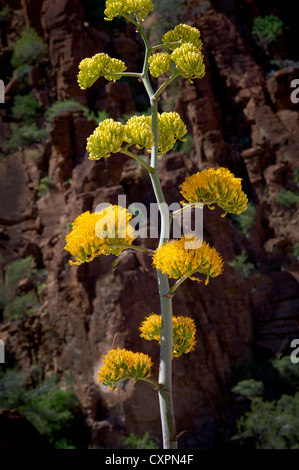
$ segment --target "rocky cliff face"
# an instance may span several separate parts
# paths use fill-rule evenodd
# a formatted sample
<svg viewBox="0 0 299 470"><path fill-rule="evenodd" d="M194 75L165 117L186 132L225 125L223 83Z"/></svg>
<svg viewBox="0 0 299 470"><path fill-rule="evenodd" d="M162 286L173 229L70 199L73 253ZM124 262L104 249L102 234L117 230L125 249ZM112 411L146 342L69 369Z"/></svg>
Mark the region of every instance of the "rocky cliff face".
<svg viewBox="0 0 299 470"><path fill-rule="evenodd" d="M231 261L245 249L252 268L246 280L241 272L225 263L224 275L210 281L208 287L187 280L174 297L174 314L191 316L197 324L197 347L194 352L173 361L174 401L178 432L188 430L180 439L180 448L213 447L219 432L218 424L232 371L243 362L253 357L269 357L288 350L291 339L298 337L298 260L291 249L298 244L298 202L284 208L275 201L282 189L298 192L293 176L298 161L299 129L299 105L290 101L290 82L299 76L299 67L284 68L269 76L256 61L249 46L242 16L232 15L225 1L199 14L198 2L187 2L189 23L201 30L207 71L205 78L192 84L181 78L176 95L175 108L181 115L194 139L194 148L189 152L169 153L158 162L167 203L180 201L179 186L187 175L210 166L225 166L243 179L244 189L258 210L248 237L239 231L229 218L221 218L218 210L204 212L204 236L221 254L225 261ZM124 383L117 392L110 392L96 383L96 373L103 357L112 344L147 353L153 357L157 374L158 348L138 337L139 323L151 312L160 313L156 278L147 255L124 252L117 268L112 268L113 257L103 257L81 267L69 266L67 252L63 249L70 222L86 210L94 211L99 202L117 203L118 195L127 195L127 204L137 201L149 205L154 199L149 180L141 169L122 155L116 155L99 162L89 161L85 151L86 139L96 126L96 122L87 120L82 113L66 112L54 118L49 139L6 155L0 162L0 245L3 283L9 263L32 254L37 268L47 268L46 284L38 294L39 308L25 319L4 320L0 326L0 338L5 342L7 362L29 372L36 363L42 364L43 373L71 371L75 389L91 433L90 445L120 447L122 433L143 434L147 429L160 436L160 427L157 394L145 383ZM131 71L139 70L142 59L142 44L132 28L126 25L120 30L95 29L85 22L83 9L79 1L62 0L56 1L15 0L11 6L15 11L1 25L2 51L0 55L1 70L9 69L10 49L24 24L34 27L48 44L46 62L30 70L29 81L32 93L45 111L54 100L74 99L97 110L106 109L115 118L136 109L129 82L108 83L102 80L87 91L81 91L76 83L77 67L81 59L103 51L123 59ZM4 138L9 138L10 110L17 88L17 78L13 77L6 87L6 104L1 106L0 123ZM41 177L51 177L49 192L39 198L38 191ZM249 2L251 15L261 12L256 2ZM157 240L144 239L143 243L154 248Z"/></svg>

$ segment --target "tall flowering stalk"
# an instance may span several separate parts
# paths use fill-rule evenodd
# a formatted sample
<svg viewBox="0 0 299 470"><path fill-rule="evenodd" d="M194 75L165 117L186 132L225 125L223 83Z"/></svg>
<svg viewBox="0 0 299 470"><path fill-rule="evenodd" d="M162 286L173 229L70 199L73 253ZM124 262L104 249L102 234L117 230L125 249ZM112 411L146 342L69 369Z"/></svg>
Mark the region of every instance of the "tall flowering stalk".
<svg viewBox="0 0 299 470"><path fill-rule="evenodd" d="M163 443L165 449L177 449L177 438L172 397L172 359L195 349L195 322L190 318L182 316L172 317L172 299L177 288L187 279L201 281L195 276L198 272L206 276L205 284L223 272L223 261L219 253L202 240L190 235L184 235L178 240L169 241L171 218L165 200L160 181L157 164L159 158L172 149L177 140L183 140L188 130L177 112L158 114L158 101L161 94L172 81L179 76L192 80L202 78L205 74L200 33L197 29L183 24L177 26L164 35L161 44L151 47L141 23L153 9L151 0L107 0L105 13L107 22L119 15L133 23L143 40L145 49L143 68L140 73L127 72L127 66L120 60L114 59L103 53L82 60L79 65L78 82L81 90L91 86L102 76L113 82L124 76L132 76L143 82L151 107L151 116L134 116L124 124L109 118L99 124L87 141L87 150L91 161L111 157L111 154L119 152L129 156L137 161L148 171L160 213L161 225L159 244L154 252L133 244L136 235L130 223L131 216L124 207L112 206L93 214L85 212L74 221L71 233L67 235L65 248L75 259L70 264L80 264L91 261L97 256L113 254L117 256L125 249L142 250L153 257L153 265L156 269L160 299L161 315L152 313L147 316L140 326L141 337L147 340L156 340L160 345L160 362L158 382L151 378L152 361L149 356L119 348L108 351L98 373L98 381L114 390L121 379L143 380L155 386L159 396ZM246 209L247 199L241 188L241 181L225 168L203 170L189 177L184 181L181 192L187 202L177 213L199 204L213 209L215 203L226 212L239 213ZM154 78L164 74L165 80L158 90L154 91L149 78L150 73ZM128 149L134 145L151 153L147 161ZM169 287L169 278L177 280ZM156 50L167 48L168 52Z"/></svg>

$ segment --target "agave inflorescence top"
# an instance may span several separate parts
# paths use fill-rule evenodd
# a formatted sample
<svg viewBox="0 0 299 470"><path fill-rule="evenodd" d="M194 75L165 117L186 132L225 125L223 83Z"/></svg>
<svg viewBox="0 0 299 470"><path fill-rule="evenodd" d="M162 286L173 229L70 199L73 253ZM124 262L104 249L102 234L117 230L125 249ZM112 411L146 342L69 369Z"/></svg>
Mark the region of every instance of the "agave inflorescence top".
<svg viewBox="0 0 299 470"><path fill-rule="evenodd" d="M124 16L133 13L138 19L143 21L148 15L150 11L152 11L154 7L152 2L149 0L106 0L106 8L104 12L106 16L105 20L110 21L117 16Z"/></svg>
<svg viewBox="0 0 299 470"><path fill-rule="evenodd" d="M181 193L189 203L201 203L209 205L216 204L227 212L238 214L246 210L248 200L246 195L242 190L240 178L236 178L227 168L220 168L216 169L210 168L197 173L191 176L186 178L182 185L182 189Z"/></svg>

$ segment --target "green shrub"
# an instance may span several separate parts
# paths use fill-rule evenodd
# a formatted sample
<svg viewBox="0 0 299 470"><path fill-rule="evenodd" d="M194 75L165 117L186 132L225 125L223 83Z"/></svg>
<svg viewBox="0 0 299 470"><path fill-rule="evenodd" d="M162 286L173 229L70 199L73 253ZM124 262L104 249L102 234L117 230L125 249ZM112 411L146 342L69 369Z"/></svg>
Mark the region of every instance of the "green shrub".
<svg viewBox="0 0 299 470"><path fill-rule="evenodd" d="M32 290L20 296L16 296L12 301L8 302L3 312L3 316L5 320L21 319L23 320L31 315L35 315L38 304L38 299L35 291Z"/></svg>
<svg viewBox="0 0 299 470"><path fill-rule="evenodd" d="M105 120L105 119L110 118L110 114L105 110L100 110L96 112L89 112L88 116L86 117L91 120L95 120L98 124Z"/></svg>
<svg viewBox="0 0 299 470"><path fill-rule="evenodd" d="M298 387L299 383L299 367L292 363L289 356L284 356L279 359L272 360L272 364L274 368L278 371L280 378L287 386L294 390Z"/></svg>
<svg viewBox="0 0 299 470"><path fill-rule="evenodd" d="M12 107L12 115L14 119L18 120L27 121L31 121L35 118L37 114L41 109L41 107L37 100L30 94L26 95L17 95L14 99L14 103Z"/></svg>
<svg viewBox="0 0 299 470"><path fill-rule="evenodd" d="M83 105L79 103L74 100L70 99L71 100L61 101L57 101L51 105L45 113L45 117L47 121L51 122L54 120L55 116L57 116L65 112L72 111L83 111L85 116L87 117L89 112L89 110Z"/></svg>
<svg viewBox="0 0 299 470"><path fill-rule="evenodd" d="M50 131L46 128L40 129L37 128L36 123L27 124L20 126L12 122L11 126L12 136L8 141L6 145L7 149L12 152L17 151L20 147L24 147L36 143L41 142L47 139Z"/></svg>
<svg viewBox="0 0 299 470"><path fill-rule="evenodd" d="M263 382L251 379L240 381L232 390L233 393L238 394L247 398L264 395L263 394L263 388L264 390Z"/></svg>
<svg viewBox="0 0 299 470"><path fill-rule="evenodd" d="M267 50L268 46L274 41L283 33L285 26L284 22L279 18L273 15L263 17L256 17L253 22L252 35L256 42L258 46L262 47L265 50Z"/></svg>
<svg viewBox="0 0 299 470"><path fill-rule="evenodd" d="M250 411L245 414L238 422L238 434L233 438L242 439L250 439L255 448L260 449L299 449L299 392L292 396L283 395L278 401L270 402L263 401L261 397L252 398Z"/></svg>
<svg viewBox="0 0 299 470"><path fill-rule="evenodd" d="M34 268L34 259L32 256L28 256L28 257L18 260L11 262L8 267L6 271L6 283L10 285L14 285L21 280L31 276L31 274Z"/></svg>
<svg viewBox="0 0 299 470"><path fill-rule="evenodd" d="M247 279L247 278L254 269L254 265L252 263L248 262L247 261L247 255L246 250L242 250L242 252L238 255L236 255L235 259L231 261L228 262L228 265L232 267L241 273L244 278Z"/></svg>
<svg viewBox="0 0 299 470"><path fill-rule="evenodd" d="M53 374L41 383L34 389L29 387L29 381L24 373L13 370L9 370L5 373L0 370L0 407L9 408L15 408L22 412L31 423L36 427L39 432L47 438L48 442L56 448L63 448L72 449L76 448L73 442L73 432L72 428L75 421L75 415L79 409L79 403L74 393L73 386L70 378L66 378L63 382L59 381L59 377L55 374Z"/></svg>
<svg viewBox="0 0 299 470"><path fill-rule="evenodd" d="M159 448L159 444L158 439L152 436L150 432L146 431L143 436L138 436L133 432L131 432L129 436L123 438L123 447L126 449L157 449Z"/></svg>
<svg viewBox="0 0 299 470"><path fill-rule="evenodd" d="M1 298L0 305L0 310L3 311L3 315L4 319L24 319L29 315L35 314L38 303L38 296L44 284L47 274L47 270L43 269L36 269L33 257L29 256L25 258L11 262L8 267L5 274L5 282L2 284L0 294ZM22 295L16 296L16 288L19 282L24 279L27 279L31 281L34 289ZM36 295L35 289L38 291Z"/></svg>
<svg viewBox="0 0 299 470"><path fill-rule="evenodd" d="M27 66L32 66L37 64L41 62L45 55L47 49L46 45L41 37L37 33L33 28L23 29L23 30L19 38L13 46L13 52L11 61L11 65L16 69L21 70L29 70L23 68Z"/></svg>
<svg viewBox="0 0 299 470"><path fill-rule="evenodd" d="M243 439L243 445L261 449L288 449L299 448L299 424L298 420L299 412L299 395L298 391L299 381L299 370L298 365L291 362L289 354L278 359L273 359L269 361L251 361L240 368L239 373L246 380L242 380L231 390L235 393L245 396L250 399L250 408L237 422L238 433L231 439Z"/></svg>
<svg viewBox="0 0 299 470"><path fill-rule="evenodd" d="M38 197L41 197L50 192L51 184L52 186L53 182L52 179L48 176L44 176L46 177L41 178L38 188L37 195L38 193Z"/></svg>
<svg viewBox="0 0 299 470"><path fill-rule="evenodd" d="M10 409L14 408L19 409L23 406L26 400L25 395L25 388L28 384L28 378L23 372L19 372L13 369L8 370L5 372L0 368L0 408L8 408Z"/></svg>
<svg viewBox="0 0 299 470"><path fill-rule="evenodd" d="M299 202L299 194L297 194L292 191L283 188L276 197L275 202L281 206L281 207L288 208L295 204Z"/></svg>
<svg viewBox="0 0 299 470"><path fill-rule="evenodd" d="M253 227L256 219L257 209L253 202L249 201L246 210L240 214L231 214L230 219L237 229L241 231L244 235L248 235L249 230Z"/></svg>

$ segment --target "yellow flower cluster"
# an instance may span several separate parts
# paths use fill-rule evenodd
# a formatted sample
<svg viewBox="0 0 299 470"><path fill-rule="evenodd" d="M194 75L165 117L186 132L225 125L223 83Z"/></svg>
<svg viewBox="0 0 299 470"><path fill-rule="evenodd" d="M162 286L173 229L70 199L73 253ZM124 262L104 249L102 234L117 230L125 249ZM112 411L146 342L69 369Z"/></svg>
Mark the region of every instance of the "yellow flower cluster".
<svg viewBox="0 0 299 470"><path fill-rule="evenodd" d="M189 203L193 203L200 202L209 205L215 203L227 212L238 214L246 210L248 200L246 195L242 190L240 178L236 178L227 168L218 168L217 170L210 168L197 173L187 178L182 184L182 189L181 193Z"/></svg>
<svg viewBox="0 0 299 470"><path fill-rule="evenodd" d="M182 140L182 138L187 132L186 127L178 113L174 112L165 112L161 114L158 113L158 131L159 135L158 144L158 150L160 155L164 154L174 147L174 145L177 140ZM125 140L130 146L134 144L139 148L145 147L145 148L150 149L154 144L154 136L152 132L152 116L135 116L129 120L125 126Z"/></svg>
<svg viewBox="0 0 299 470"><path fill-rule="evenodd" d="M176 26L173 30L168 31L162 38L163 43L170 49L173 50L179 47L184 43L190 43L194 45L200 51L202 47L202 42L200 38L200 31L196 28L185 24L181 24ZM178 43L176 44L170 44L172 43Z"/></svg>
<svg viewBox="0 0 299 470"><path fill-rule="evenodd" d="M196 342L195 338L196 330L195 323L191 318L183 316L173 316L172 320L173 324L173 338L172 357L180 357L183 353L187 353L194 350ZM139 329L141 332L140 336L150 341L155 340L161 344L161 326L162 320L161 315L151 314L143 321Z"/></svg>
<svg viewBox="0 0 299 470"><path fill-rule="evenodd" d="M175 112L165 112L158 116L158 129L159 135L158 150L160 154L164 154L172 148L177 140L183 140L182 137L187 133L187 129L181 118L179 114Z"/></svg>
<svg viewBox="0 0 299 470"><path fill-rule="evenodd" d="M151 369L153 365L151 358L147 355L142 353L137 353L124 349L117 348L108 352L105 357L102 366L97 373L98 376L97 381L107 386L111 389L116 391L116 383L123 379L128 378L133 379L136 381L141 378L147 378L151 373Z"/></svg>
<svg viewBox="0 0 299 470"><path fill-rule="evenodd" d="M200 50L191 43L185 43L180 47L175 49L171 56L181 76L189 79L192 84L192 79L198 78L202 78L205 74L205 66L203 62L203 56Z"/></svg>
<svg viewBox="0 0 299 470"><path fill-rule="evenodd" d="M157 77L162 74L168 71L170 67L171 55L165 52L159 52L161 53L156 53L151 56L148 61L149 63L149 70L151 74L153 77Z"/></svg>
<svg viewBox="0 0 299 470"><path fill-rule="evenodd" d="M138 19L143 20L147 17L150 11L154 9L153 3L149 0L106 0L106 8L104 14L108 17L104 20L110 21L117 16L124 16L125 14L129 14L133 13Z"/></svg>
<svg viewBox="0 0 299 470"><path fill-rule="evenodd" d="M77 77L79 85L81 89L85 89L93 85L94 82L101 76L110 81L115 81L121 78L121 75L115 75L116 73L120 73L124 72L127 68L124 62L116 58L112 58L108 55L104 53L99 53L91 58L86 58L81 61L79 65L79 73Z"/></svg>
<svg viewBox="0 0 299 470"><path fill-rule="evenodd" d="M222 258L215 248L210 247L207 243L193 237L187 235L178 240L167 242L159 248L155 250L153 257L153 266L164 273L168 274L170 278L177 279L184 277L188 277L193 280L199 280L191 276L197 272L207 275L205 283L207 285L209 281L209 277L215 277L219 275L223 272L223 262Z"/></svg>
<svg viewBox="0 0 299 470"><path fill-rule="evenodd" d="M154 136L151 127L151 116L146 116L142 115L140 116L134 116L128 120L125 126L125 140L130 146L135 145L140 149L144 147L150 149L154 144Z"/></svg>
<svg viewBox="0 0 299 470"><path fill-rule="evenodd" d="M154 144L154 136L152 130L152 116L133 116L125 125L110 118L100 123L93 133L87 140L87 150L90 154L89 159L98 160L103 157L108 157L113 153L121 151L122 145L125 141L130 146L135 145L139 148L145 148L150 149ZM174 112L167 113L158 114L158 130L159 134L158 149L160 155L164 154L172 148L177 140L182 140L182 138L187 132L186 127L178 113Z"/></svg>
<svg viewBox="0 0 299 470"><path fill-rule="evenodd" d="M112 153L116 153L120 151L123 142L125 137L125 127L122 123L114 121L113 119L109 118L102 121L92 134L87 140L87 146L86 148L89 153L89 159L94 160L98 160L103 157L109 157Z"/></svg>
<svg viewBox="0 0 299 470"><path fill-rule="evenodd" d="M97 256L110 254L119 255L125 248L118 245L125 245L129 248L135 238L134 229L128 224L133 215L127 213L126 209L119 206L110 206L100 212L92 213L88 211L77 217L73 223L71 232L66 237L67 244L64 248L76 259L68 262L72 265L79 265L85 262L90 262Z"/></svg>

